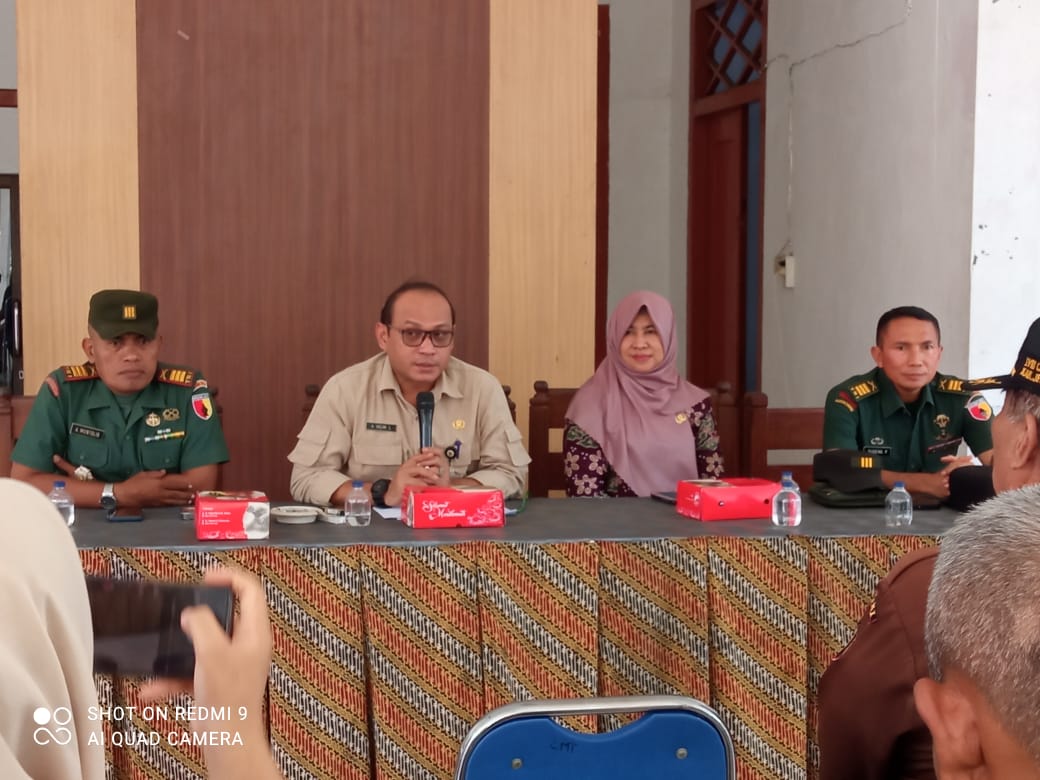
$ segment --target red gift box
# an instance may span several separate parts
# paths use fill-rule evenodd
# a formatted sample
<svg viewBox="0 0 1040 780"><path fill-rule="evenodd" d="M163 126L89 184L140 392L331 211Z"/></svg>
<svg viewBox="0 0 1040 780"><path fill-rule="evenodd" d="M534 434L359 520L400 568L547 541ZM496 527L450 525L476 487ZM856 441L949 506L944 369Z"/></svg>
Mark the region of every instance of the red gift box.
<svg viewBox="0 0 1040 780"><path fill-rule="evenodd" d="M688 480L677 482L676 509L680 515L703 521L746 519L771 519L772 499L780 488L779 483L757 478L728 478L724 480Z"/></svg>
<svg viewBox="0 0 1040 780"><path fill-rule="evenodd" d="M480 527L503 526L505 522L503 493L499 490L490 488L472 488L464 489L440 487L429 487L417 489L405 487L402 498L402 520L406 525L417 528Z"/></svg>
<svg viewBox="0 0 1040 780"><path fill-rule="evenodd" d="M270 519L270 508L267 496L262 491L239 491L235 492L203 491L197 494L195 504L195 527L197 540L224 540L269 539Z"/></svg>

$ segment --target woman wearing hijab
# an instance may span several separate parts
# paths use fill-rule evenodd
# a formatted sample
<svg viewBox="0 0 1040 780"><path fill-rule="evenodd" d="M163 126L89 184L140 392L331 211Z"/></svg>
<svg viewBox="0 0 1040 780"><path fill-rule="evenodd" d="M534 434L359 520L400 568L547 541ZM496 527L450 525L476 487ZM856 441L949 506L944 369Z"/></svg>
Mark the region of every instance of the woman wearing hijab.
<svg viewBox="0 0 1040 780"><path fill-rule="evenodd" d="M568 496L647 496L660 491L674 491L680 479L722 477L724 464L719 450L719 438L708 393L681 378L676 367L677 343L673 311L666 298L648 291L637 291L623 299L612 314L607 327L607 355L592 377L578 390L568 409L564 440L564 457Z"/></svg>
<svg viewBox="0 0 1040 780"><path fill-rule="evenodd" d="M102 780L105 776L104 740L100 721L90 718L90 708L99 706L93 678L93 640L90 608L82 566L69 529L45 496L31 486L7 478L0 483L0 614L0 689L4 701L0 711L0 779L40 778ZM231 586L241 607L233 638L227 636L208 607L189 607L182 612L181 625L193 643L197 657L193 684L159 680L149 685L152 698L181 690L192 692L199 708L245 706L249 713L260 713L271 661L271 636L263 587L252 574L219 568L206 574L206 583ZM243 745L204 747L203 752L211 778L280 779L261 718L255 717L239 726ZM200 722L203 731L212 725Z"/></svg>

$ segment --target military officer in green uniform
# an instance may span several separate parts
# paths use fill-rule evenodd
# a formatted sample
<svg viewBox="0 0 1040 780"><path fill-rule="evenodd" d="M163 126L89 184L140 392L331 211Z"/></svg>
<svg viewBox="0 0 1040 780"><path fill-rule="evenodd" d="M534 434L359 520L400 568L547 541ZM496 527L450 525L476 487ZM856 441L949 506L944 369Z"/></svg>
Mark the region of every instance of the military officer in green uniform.
<svg viewBox="0 0 1040 780"><path fill-rule="evenodd" d="M858 450L880 457L883 465L881 475L883 483L890 487L903 480L908 490L946 498L949 493L949 472L972 461L970 457L956 456L962 440L985 465L991 464L992 444L990 429L991 408L982 395L965 390L961 379L936 373L942 350L938 320L922 308L906 306L889 310L878 321L875 344L870 351L878 367L867 373L855 376L831 389L826 399L823 448Z"/></svg>
<svg viewBox="0 0 1040 780"><path fill-rule="evenodd" d="M127 290L102 290L90 298L87 336L81 344L88 360L85 364L61 367L45 378L12 454L12 476L48 493L56 476L67 477L66 485L77 506L107 508L190 504L196 491L215 489L219 464L229 460L227 447L205 379L198 371L159 363L158 302L152 294Z"/></svg>

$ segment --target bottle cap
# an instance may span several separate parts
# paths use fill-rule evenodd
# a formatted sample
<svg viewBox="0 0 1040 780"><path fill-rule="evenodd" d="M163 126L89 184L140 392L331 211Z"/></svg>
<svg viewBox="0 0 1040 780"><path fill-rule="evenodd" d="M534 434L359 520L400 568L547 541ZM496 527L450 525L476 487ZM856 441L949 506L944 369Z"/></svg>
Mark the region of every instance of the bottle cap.
<svg viewBox="0 0 1040 780"><path fill-rule="evenodd" d="M56 480L53 484L54 488L64 488L66 484L65 481L61 480Z"/></svg>
<svg viewBox="0 0 1040 780"><path fill-rule="evenodd" d="M894 489L905 489L905 483L902 481L897 481L896 483L895 481Z"/></svg>
<svg viewBox="0 0 1040 780"><path fill-rule="evenodd" d="M362 480L353 480L352 485L355 488L363 488L364 484Z"/></svg>

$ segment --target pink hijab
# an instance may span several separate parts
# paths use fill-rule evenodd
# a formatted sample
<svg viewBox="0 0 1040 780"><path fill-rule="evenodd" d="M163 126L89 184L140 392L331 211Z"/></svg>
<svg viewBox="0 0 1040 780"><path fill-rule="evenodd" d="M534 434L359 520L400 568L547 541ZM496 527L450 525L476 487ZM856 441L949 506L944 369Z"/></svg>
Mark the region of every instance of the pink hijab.
<svg viewBox="0 0 1040 780"><path fill-rule="evenodd" d="M578 390L567 411L567 417L598 442L611 466L638 496L648 496L657 491L675 490L678 480L697 478L696 441L688 422L678 416L708 397L708 393L681 378L676 367L677 343L674 316L670 303L663 297L650 291L637 291L627 296L618 304L607 325L607 355L592 377ZM662 338L665 359L653 371L641 374L630 369L621 361L620 344L629 326L644 306Z"/></svg>

